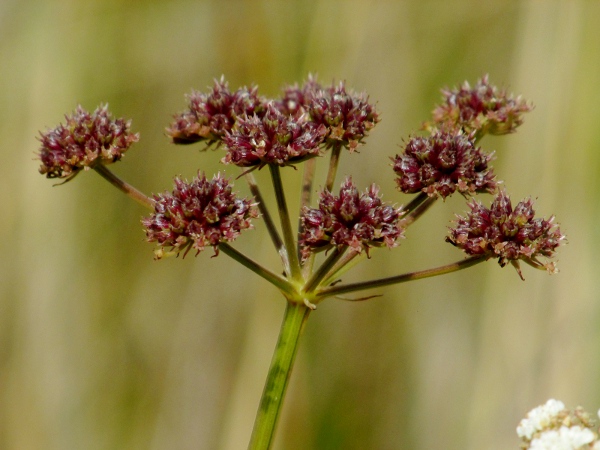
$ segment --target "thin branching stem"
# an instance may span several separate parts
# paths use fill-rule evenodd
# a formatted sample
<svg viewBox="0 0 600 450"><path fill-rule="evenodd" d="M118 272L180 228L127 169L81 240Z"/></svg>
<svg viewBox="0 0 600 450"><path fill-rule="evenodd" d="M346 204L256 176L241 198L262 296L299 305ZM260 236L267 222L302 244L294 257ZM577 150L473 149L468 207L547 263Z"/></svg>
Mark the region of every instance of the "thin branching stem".
<svg viewBox="0 0 600 450"><path fill-rule="evenodd" d="M407 214L411 213L414 210L429 197L428 196L427 194L421 191L404 207L403 206L403 211Z"/></svg>
<svg viewBox="0 0 600 450"><path fill-rule="evenodd" d="M450 273L473 266L489 258L486 256L475 256L447 265L421 271L413 272L391 277L344 285L337 285L332 287L328 287L317 291L316 299L321 300L327 297L335 296L346 293L355 292L363 290L411 281Z"/></svg>
<svg viewBox="0 0 600 450"><path fill-rule="evenodd" d="M279 250L283 245L281 238L263 198L255 178L251 172L247 172L244 174L252 194L258 203L258 207L261 213L263 219L267 227L267 229L275 247Z"/></svg>
<svg viewBox="0 0 600 450"><path fill-rule="evenodd" d="M303 261L300 255L300 257L302 273L304 279L310 278L309 277L312 272L315 258L315 253L311 252L308 257L304 260Z"/></svg>
<svg viewBox="0 0 600 450"><path fill-rule="evenodd" d="M279 166L270 163L269 167L277 202L283 235L283 240L290 267L292 278L299 281L302 277L292 227L286 200Z"/></svg>
<svg viewBox="0 0 600 450"><path fill-rule="evenodd" d="M281 238L271 215L267 207L254 176L250 171L246 171L244 175L248 184L252 194L258 203L258 207L271 239L276 249L282 260L286 273L290 273L290 266L288 256Z"/></svg>
<svg viewBox="0 0 600 450"><path fill-rule="evenodd" d="M229 256L278 288L283 292L289 295L295 295L295 292L289 281L265 268L261 265L226 243L221 243L218 248L221 251Z"/></svg>
<svg viewBox="0 0 600 450"><path fill-rule="evenodd" d="M348 247L346 246L340 249L336 246L331 252L330 254L320 267L315 271L305 284L304 288L304 292L308 293L312 292L331 271L336 264L343 256Z"/></svg>
<svg viewBox="0 0 600 450"><path fill-rule="evenodd" d="M330 162L325 186L327 190L331 192L335 181L336 176L339 163L342 146L341 143L335 143L331 151Z"/></svg>
<svg viewBox="0 0 600 450"><path fill-rule="evenodd" d="M406 228L416 221L419 218L434 204L438 197L430 197L423 193L420 193L416 200L421 200L410 212L401 219L400 224L403 228ZM421 195L425 196L425 198L421 198ZM409 206L413 203L414 202L410 202Z"/></svg>
<svg viewBox="0 0 600 450"><path fill-rule="evenodd" d="M341 259L337 261L333 268L330 271L327 278L320 285L326 286L331 284L338 280L344 274L354 267L365 258L367 257L366 252L360 252L352 251L350 252L346 252Z"/></svg>
<svg viewBox="0 0 600 450"><path fill-rule="evenodd" d="M315 171L316 171L316 158L311 158L304 163L304 167L302 183L302 188L300 200L300 207L298 223L298 233L300 236L303 232L302 215L305 207L309 207L311 202ZM305 261L301 263L305 273L306 272L310 272L312 264L314 260L314 255L311 253L310 257ZM300 259L300 253L301 251L299 243L298 244L297 252ZM309 264L309 269L304 269L306 264Z"/></svg>
<svg viewBox="0 0 600 450"><path fill-rule="evenodd" d="M135 201L149 209L154 210L154 201L137 189L118 177L103 164L97 164L94 168L95 171L112 184Z"/></svg>

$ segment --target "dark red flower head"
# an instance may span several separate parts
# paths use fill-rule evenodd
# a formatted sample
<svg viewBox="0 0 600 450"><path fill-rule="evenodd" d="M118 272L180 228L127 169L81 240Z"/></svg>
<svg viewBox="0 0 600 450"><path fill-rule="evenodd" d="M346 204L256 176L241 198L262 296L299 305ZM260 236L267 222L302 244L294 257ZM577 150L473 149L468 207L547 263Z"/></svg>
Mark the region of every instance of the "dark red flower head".
<svg viewBox="0 0 600 450"><path fill-rule="evenodd" d="M466 217L457 216L456 226L451 228L446 240L464 251L469 255L484 255L491 258L496 256L501 267L510 262L516 267L522 277L517 261L522 260L533 267L545 269L551 273L556 272L555 264L551 262L541 263L539 257L552 258L556 249L565 238L561 233L559 227L553 224L554 215L547 220L534 217L533 203L531 199L527 199L520 202L513 209L508 195L502 190L497 195L490 208L486 208L479 202L473 199L468 205L471 210Z"/></svg>
<svg viewBox="0 0 600 450"><path fill-rule="evenodd" d="M316 76L309 74L308 79L301 88L296 84L284 87L283 92L283 97L275 102L275 106L284 114L298 117L305 113L309 104L310 104L316 93L323 89L321 86L316 80Z"/></svg>
<svg viewBox="0 0 600 450"><path fill-rule="evenodd" d="M207 246L212 246L217 254L219 243L233 241L240 235L241 231L252 227L250 219L258 217L258 212L250 200L237 198L228 180L218 174L210 181L201 173L190 183L178 178L174 180L175 186L173 192L155 195L154 214L142 220L148 242L158 242L159 248L155 251L156 259L163 257L165 247L170 247L176 254L185 249L184 257L191 248L200 252Z"/></svg>
<svg viewBox="0 0 600 450"><path fill-rule="evenodd" d="M466 81L460 88L452 90L446 89L442 91L444 102L433 110L433 122L425 125L426 128L436 128L457 131L461 130L467 133L475 132L478 139L486 134L500 135L514 132L523 122L522 114L532 110L532 106L525 101L520 96L515 98L504 90L500 90L495 86L490 84L487 74L472 87Z"/></svg>
<svg viewBox="0 0 600 450"><path fill-rule="evenodd" d="M325 127L311 122L307 122L303 117L295 117L281 113L273 104L268 104L266 113L262 118L256 115L239 119L236 128L223 138L228 152L222 161L227 164L231 163L241 167L262 166L269 164L285 166L300 162L320 154L320 148L326 133Z"/></svg>
<svg viewBox="0 0 600 450"><path fill-rule="evenodd" d="M257 95L258 89L255 85L249 89L245 87L239 89L233 93L229 91L227 82L221 76L221 80L215 80L211 93L205 94L194 91L187 96L189 104L188 110L175 116L175 120L166 131L175 144L188 144L203 141L210 145L221 140L225 134L231 130L239 117L246 115L260 115L264 114L265 101Z"/></svg>
<svg viewBox="0 0 600 450"><path fill-rule="evenodd" d="M102 105L90 114L79 105L73 115L65 115L66 123L44 133L40 135L41 147L38 156L42 163L39 170L41 174L45 174L49 178L73 178L80 170L92 168L97 164L108 164L118 161L134 142L138 141L139 135L130 132L130 122L121 118L113 120L107 105Z"/></svg>
<svg viewBox="0 0 600 450"><path fill-rule="evenodd" d="M390 248L397 245L396 240L402 236L403 231L399 226L399 221L401 214L401 209L383 203L379 195L379 188L374 184L363 193L359 192L352 182L351 176L342 183L339 196L335 196L326 189L320 196L319 205L317 209L305 207L301 217L303 228L300 238L303 259L306 259L312 251L329 249L335 246L340 247L347 246L355 252L368 251L369 247L385 245Z"/></svg>
<svg viewBox="0 0 600 450"><path fill-rule="evenodd" d="M430 196L440 195L443 199L457 191L464 195L468 195L478 192L494 192L497 186L492 169L488 164L494 155L484 153L480 148L476 148L472 140L467 135L444 132L437 132L429 137L412 137L406 145L403 153L393 158L393 169L398 176L397 183L399 190L405 193L425 192Z"/></svg>
<svg viewBox="0 0 600 450"><path fill-rule="evenodd" d="M379 120L379 116L374 106L368 103L368 97L364 94L357 94L351 91L347 91L344 82L340 82L337 86L333 85L316 91L306 106L311 120L317 123L326 126L328 130L327 141L328 146L339 144L343 145L351 151L356 149L363 139Z"/></svg>

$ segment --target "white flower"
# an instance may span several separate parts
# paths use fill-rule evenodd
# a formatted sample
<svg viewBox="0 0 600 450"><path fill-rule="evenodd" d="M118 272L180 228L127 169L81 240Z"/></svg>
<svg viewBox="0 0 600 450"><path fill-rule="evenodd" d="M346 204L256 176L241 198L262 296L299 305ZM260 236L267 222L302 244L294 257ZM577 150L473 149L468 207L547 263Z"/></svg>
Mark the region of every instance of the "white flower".
<svg viewBox="0 0 600 450"><path fill-rule="evenodd" d="M565 405L560 401L554 399L550 399L545 404L535 408L528 413L526 418L522 420L517 428L517 433L519 437L530 440L535 432L540 431L549 425L553 418L557 416L561 411L565 409Z"/></svg>
<svg viewBox="0 0 600 450"><path fill-rule="evenodd" d="M592 443L595 439L594 433L589 429L578 426L569 427L563 426L558 430L547 430L541 433L539 437L535 438L531 443L529 450L575 450L579 449L583 446Z"/></svg>

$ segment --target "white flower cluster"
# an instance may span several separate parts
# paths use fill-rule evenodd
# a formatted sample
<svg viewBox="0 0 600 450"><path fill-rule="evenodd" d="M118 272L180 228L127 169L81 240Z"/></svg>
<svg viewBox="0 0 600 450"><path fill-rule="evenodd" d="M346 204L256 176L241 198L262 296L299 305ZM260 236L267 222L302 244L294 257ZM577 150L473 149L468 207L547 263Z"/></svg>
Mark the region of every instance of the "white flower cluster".
<svg viewBox="0 0 600 450"><path fill-rule="evenodd" d="M600 441L587 414L580 407L572 411L566 409L564 404L557 400L551 399L543 405L536 407L528 413L526 418L522 420L517 428L517 433L524 443L521 448L531 450L600 450ZM597 414L600 418L600 410Z"/></svg>
<svg viewBox="0 0 600 450"><path fill-rule="evenodd" d="M546 430L540 434L541 435L531 441L530 450L574 450L581 449L582 447L595 441L595 435L590 429L577 426L569 427L563 426L556 430ZM595 445L594 448L600 448L600 446Z"/></svg>
<svg viewBox="0 0 600 450"><path fill-rule="evenodd" d="M554 399L550 399L545 404L535 408L528 413L526 418L522 420L517 428L517 433L519 437L529 440L533 437L533 434L546 428L550 425L553 419L557 417L559 413L565 409L565 405L560 401Z"/></svg>

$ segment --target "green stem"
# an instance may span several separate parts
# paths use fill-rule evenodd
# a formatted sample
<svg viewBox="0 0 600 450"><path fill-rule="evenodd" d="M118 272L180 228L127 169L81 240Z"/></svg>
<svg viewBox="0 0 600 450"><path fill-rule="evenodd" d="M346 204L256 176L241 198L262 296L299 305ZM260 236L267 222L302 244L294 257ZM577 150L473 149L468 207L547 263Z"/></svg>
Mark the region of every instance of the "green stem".
<svg viewBox="0 0 600 450"><path fill-rule="evenodd" d="M331 152L330 163L326 181L326 190L331 192L334 184L340 157L342 147L341 143L334 144Z"/></svg>
<svg viewBox="0 0 600 450"><path fill-rule="evenodd" d="M270 271L226 243L220 243L218 249L240 263L278 288L283 292L289 295L294 295L295 291L288 280Z"/></svg>
<svg viewBox="0 0 600 450"><path fill-rule="evenodd" d="M247 170L244 175L246 179L250 189L258 204L259 209L272 241L282 260L285 269L287 273L290 273L290 266L287 254L280 236L260 191L253 174Z"/></svg>
<svg viewBox="0 0 600 450"><path fill-rule="evenodd" d="M415 209L428 198L427 194L423 192L420 192L402 209L408 213L412 212Z"/></svg>
<svg viewBox="0 0 600 450"><path fill-rule="evenodd" d="M298 347L299 340L302 330L311 310L302 303L288 301L277 344L271 363L261 399L248 449L253 450L267 450L271 448L275 430Z"/></svg>
<svg viewBox="0 0 600 450"><path fill-rule="evenodd" d="M345 254L334 266L330 271L327 278L320 285L326 286L331 284L338 280L344 274L354 267L363 260L367 257L366 252L359 252L352 251Z"/></svg>
<svg viewBox="0 0 600 450"><path fill-rule="evenodd" d="M269 166L277 201L283 235L283 239L286 253L289 260L292 278L299 281L302 277L295 243L288 209L286 200L279 166L271 164Z"/></svg>
<svg viewBox="0 0 600 450"><path fill-rule="evenodd" d="M414 200L407 205L408 214L402 218L400 223L402 227L406 228L413 223L429 209L437 199L439 197L430 197L426 194L421 192Z"/></svg>
<svg viewBox="0 0 600 450"><path fill-rule="evenodd" d="M347 247L345 247L341 250L336 247L331 251L331 253L323 263L312 275L305 284L304 291L309 293L315 289L319 284L331 271L331 270L342 257L347 249Z"/></svg>
<svg viewBox="0 0 600 450"><path fill-rule="evenodd" d="M386 278L325 288L318 291L315 300L319 301L332 296L374 288L436 276L450 273L473 266L488 259L488 256L475 256L450 264L431 269L403 274Z"/></svg>
<svg viewBox="0 0 600 450"><path fill-rule="evenodd" d="M99 164L94 167L95 171L114 186L142 205L154 211L154 201L137 189L119 178L113 173L103 164Z"/></svg>
<svg viewBox="0 0 600 450"><path fill-rule="evenodd" d="M476 132L473 140L473 144L476 145L480 142L480 140L486 135L480 130Z"/></svg>
<svg viewBox="0 0 600 450"><path fill-rule="evenodd" d="M314 176L316 169L316 158L311 158L305 162L302 183L302 189L300 201L300 207L298 225L299 235L301 235L303 231L302 217L304 208L310 206ZM310 257L302 264L305 274L310 273L313 261L314 261L314 253L311 253ZM300 259L300 247L298 243L297 251ZM308 263L309 267L305 268Z"/></svg>

